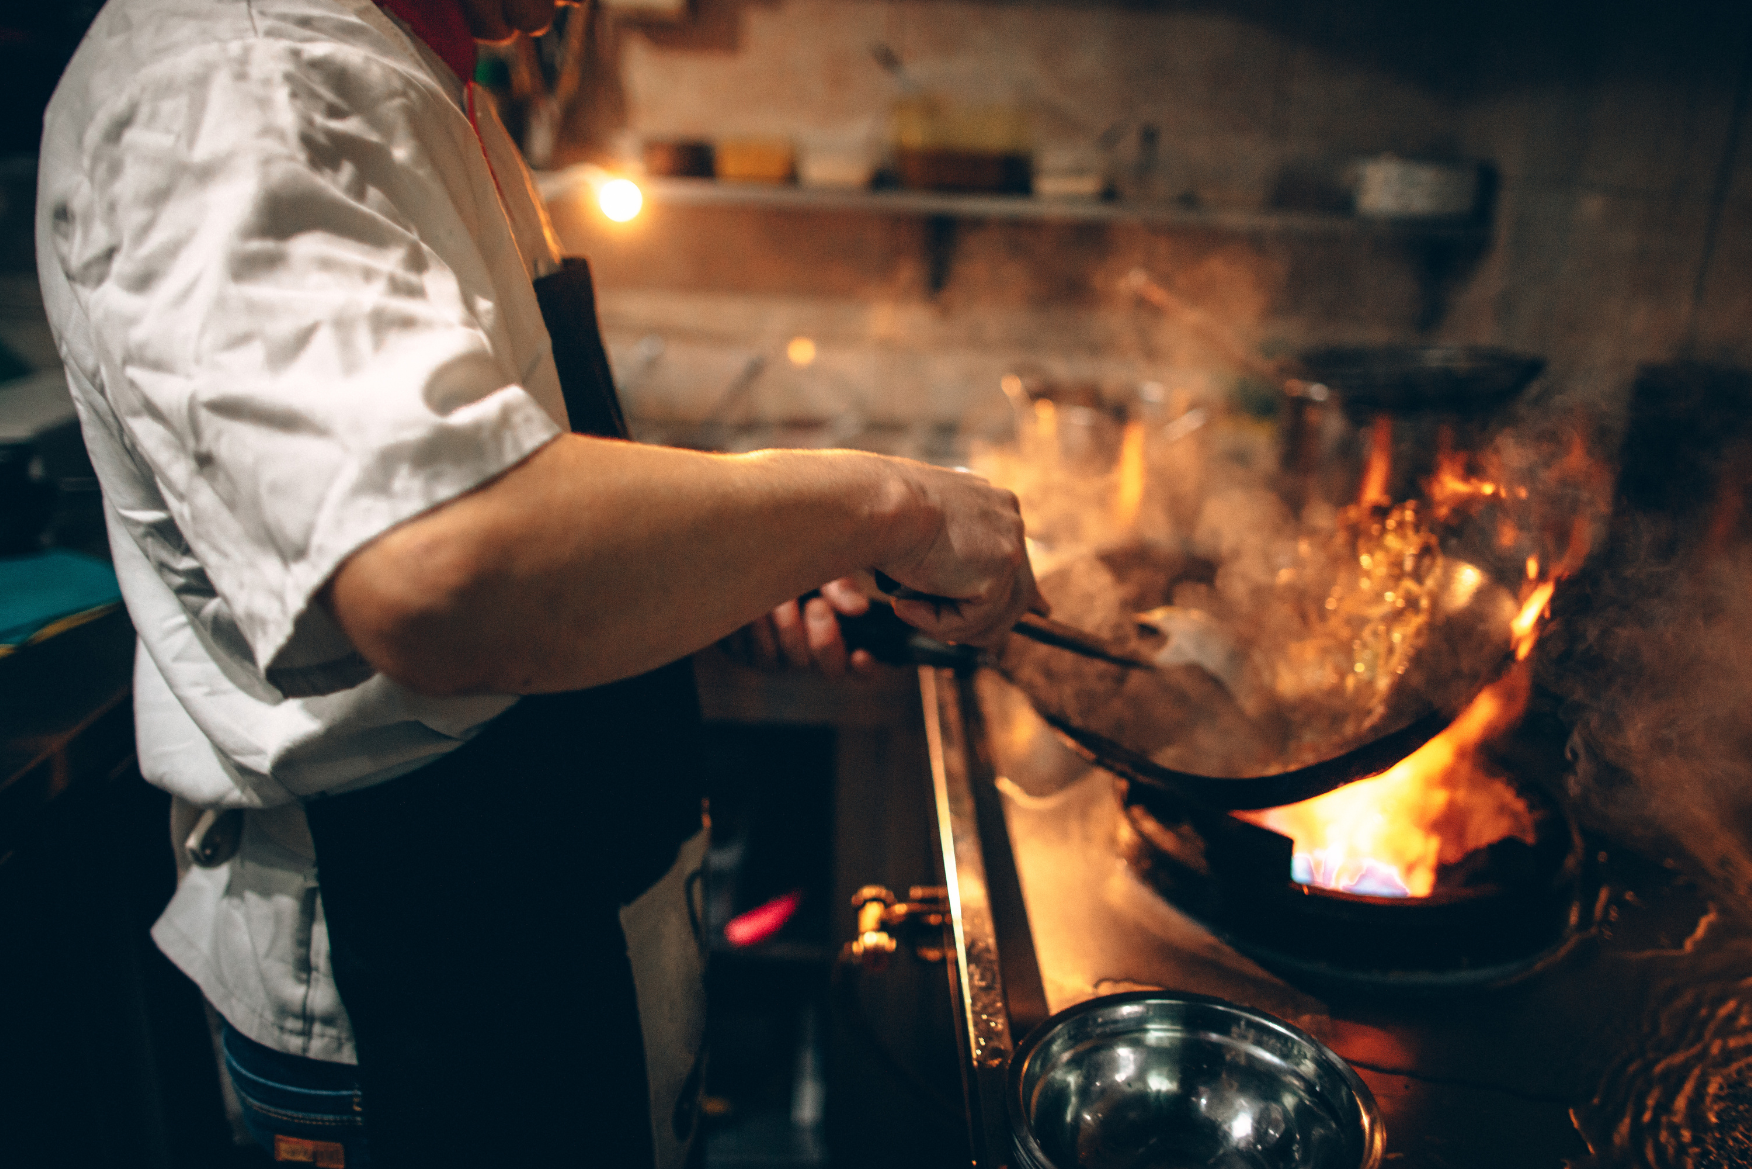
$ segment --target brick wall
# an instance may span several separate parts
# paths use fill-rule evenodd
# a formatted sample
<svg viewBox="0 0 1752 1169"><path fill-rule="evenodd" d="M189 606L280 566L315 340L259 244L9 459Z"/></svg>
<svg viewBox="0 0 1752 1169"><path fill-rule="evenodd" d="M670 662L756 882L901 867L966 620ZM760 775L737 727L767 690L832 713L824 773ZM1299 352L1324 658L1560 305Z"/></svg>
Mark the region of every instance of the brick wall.
<svg viewBox="0 0 1752 1169"><path fill-rule="evenodd" d="M1317 342L1421 337L1505 344L1548 356L1550 384L1616 401L1637 363L1687 355L1752 364L1752 127L1745 113L1752 66L1752 6L1716 1L1683 5L1476 2L1405 5L1382 0L1217 0L1205 3L966 3L950 0L699 0L694 20L679 29L612 29L602 45L597 134L620 128L650 136L808 133L883 118L899 90L868 51L874 41L890 44L918 82L963 101L1017 101L1030 107L1039 145L1089 139L1120 122L1122 171L1142 123L1159 127L1161 147L1153 194L1217 208L1263 209L1297 196L1296 175L1329 176L1343 160L1384 152L1481 160L1495 167L1498 190L1488 243L1474 251L1440 252L1374 233L1323 235L969 221L959 225L947 286L931 293L923 220L870 214L656 208L636 230L611 235L581 215L561 223L572 244L598 260L609 330L677 328L738 339L807 331L847 345L977 353L978 376L1021 360L1087 362L1129 370L1208 366L1199 345L1117 296L1116 278L1140 262L1227 318L1250 343L1272 349ZM871 390L905 413L926 405L946 415L990 387L908 385Z"/></svg>

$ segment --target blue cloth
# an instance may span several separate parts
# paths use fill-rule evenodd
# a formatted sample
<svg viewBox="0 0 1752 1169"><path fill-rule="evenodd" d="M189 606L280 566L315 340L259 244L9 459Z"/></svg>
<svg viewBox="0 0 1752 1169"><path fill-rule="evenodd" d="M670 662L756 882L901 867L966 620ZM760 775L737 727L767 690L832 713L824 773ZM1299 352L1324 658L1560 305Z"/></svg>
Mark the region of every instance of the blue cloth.
<svg viewBox="0 0 1752 1169"><path fill-rule="evenodd" d="M357 1069L352 1065L303 1058L276 1051L248 1039L226 1023L222 1031L226 1069L242 1106L244 1123L251 1135L275 1160L298 1160L333 1169L370 1169Z"/></svg>
<svg viewBox="0 0 1752 1169"><path fill-rule="evenodd" d="M114 570L106 561L66 550L53 550L24 556L0 558L0 652L22 645L48 626L69 617L112 606L122 600Z"/></svg>

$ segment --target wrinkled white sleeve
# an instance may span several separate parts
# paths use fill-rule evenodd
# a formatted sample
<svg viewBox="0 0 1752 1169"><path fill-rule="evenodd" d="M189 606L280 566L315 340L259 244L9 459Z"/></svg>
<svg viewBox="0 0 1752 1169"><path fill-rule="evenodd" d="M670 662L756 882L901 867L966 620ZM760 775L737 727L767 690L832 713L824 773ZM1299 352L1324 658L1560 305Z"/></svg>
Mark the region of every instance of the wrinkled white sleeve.
<svg viewBox="0 0 1752 1169"><path fill-rule="evenodd" d="M388 63L339 46L244 40L158 64L106 102L81 135L81 175L53 215L54 247L90 325L102 387L137 458L150 468L170 514L266 678L289 696L331 690L359 681L357 655L314 596L346 556L388 528L487 481L549 441L561 428L520 385L502 315L507 309L477 242L483 230L504 230L449 152L480 150L467 126L436 90Z"/></svg>

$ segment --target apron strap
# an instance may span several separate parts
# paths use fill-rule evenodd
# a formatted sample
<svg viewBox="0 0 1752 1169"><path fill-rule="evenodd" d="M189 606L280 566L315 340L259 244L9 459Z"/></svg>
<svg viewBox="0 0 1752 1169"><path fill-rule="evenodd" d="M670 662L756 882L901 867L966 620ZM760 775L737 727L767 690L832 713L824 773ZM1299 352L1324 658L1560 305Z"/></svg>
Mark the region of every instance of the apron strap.
<svg viewBox="0 0 1752 1169"><path fill-rule="evenodd" d="M571 428L574 432L607 437L628 438L629 430L614 385L606 350L602 341L589 263L583 257L564 257L559 271L533 282L544 321L569 325L549 328L554 359Z"/></svg>

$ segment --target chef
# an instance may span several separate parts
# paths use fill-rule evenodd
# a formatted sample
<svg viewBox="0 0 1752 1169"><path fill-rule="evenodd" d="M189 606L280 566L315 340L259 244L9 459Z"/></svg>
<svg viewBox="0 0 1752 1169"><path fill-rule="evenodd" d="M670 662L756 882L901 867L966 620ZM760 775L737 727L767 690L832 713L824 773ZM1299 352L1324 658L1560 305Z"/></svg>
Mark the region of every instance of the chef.
<svg viewBox="0 0 1752 1169"><path fill-rule="evenodd" d="M705 847L694 749L698 715L687 655L768 613L790 654L844 667L832 605L785 601L868 568L959 605L897 604L902 617L940 639L988 644L1038 600L1014 498L971 476L855 452L772 451L731 458L628 443L599 336L587 267L563 259L515 146L471 84L475 43L545 28L554 0L109 0L67 69L45 118L36 239L44 296L103 494L115 565L140 642L134 685L141 770L190 809L242 810L236 847L205 846L153 933L224 1020L227 1063L252 1129L280 1160L338 1166L678 1165L688 1156L701 1078L700 950L687 882ZM825 591L855 609L843 583Z"/></svg>

